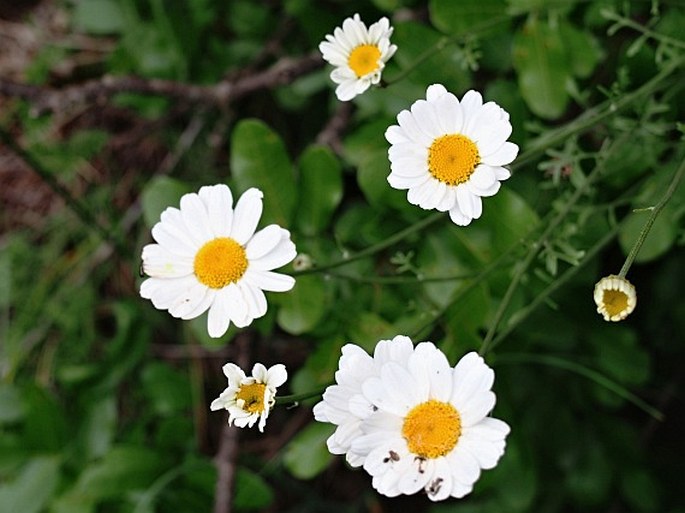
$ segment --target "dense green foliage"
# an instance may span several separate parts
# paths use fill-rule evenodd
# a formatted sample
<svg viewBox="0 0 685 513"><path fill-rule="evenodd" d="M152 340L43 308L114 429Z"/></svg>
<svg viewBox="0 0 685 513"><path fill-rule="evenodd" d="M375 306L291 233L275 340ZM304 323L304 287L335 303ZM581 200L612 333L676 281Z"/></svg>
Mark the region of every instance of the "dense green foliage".
<svg viewBox="0 0 685 513"><path fill-rule="evenodd" d="M434 506L422 495L389 500L376 494L365 471L349 469L324 446L332 427L312 422L310 408L317 396L291 408L276 406L264 432L241 430L233 499L235 511L453 511L465 513L597 511L684 512L679 484L684 415L676 407L683 390L685 297L678 288L685 282L685 186L678 187L655 222L628 276L637 289L638 309L622 323L606 323L595 311L592 288L603 275L617 274L655 205L662 199L685 157L683 134L685 71L684 10L680 1L409 0L260 2L252 0L66 0L55 3L72 33L104 44L94 58L77 43L44 45L24 70L27 84L63 87L65 62L76 67L67 84L115 74L207 85L254 74L287 55L296 59L314 52L324 36L357 11L367 23L389 16L398 50L382 74L387 87L373 88L343 108L334 95L328 67L320 67L277 87L259 90L225 106L133 91L48 113L35 112L36 98L1 97L0 128L67 192L68 202L54 194L28 219L3 204L0 273L0 512L96 513L206 512L213 508L217 474L214 464L225 414L209 412L209 403L227 386L220 368L227 360L286 364L290 376L282 394L316 392L332 381L342 344L350 340L370 350L379 339L401 334L437 343L453 364L466 352L481 349L496 372L497 415L513 428L499 467L485 473L467 498ZM263 226L273 221L290 230L301 257L283 271L297 276L292 292L268 295L269 312L247 329L238 355L235 326L219 341L207 337L205 316L188 322L175 319L138 296L140 252L162 210L203 185L226 182L236 194L256 185L265 192ZM498 195L485 199L483 217L465 228L407 203L405 193L389 188L386 128L434 82L459 95L474 87L509 111L520 153ZM342 130L329 140L317 139L332 117L342 121ZM34 24L29 10L21 23ZM80 67L84 55L95 63Z"/></svg>

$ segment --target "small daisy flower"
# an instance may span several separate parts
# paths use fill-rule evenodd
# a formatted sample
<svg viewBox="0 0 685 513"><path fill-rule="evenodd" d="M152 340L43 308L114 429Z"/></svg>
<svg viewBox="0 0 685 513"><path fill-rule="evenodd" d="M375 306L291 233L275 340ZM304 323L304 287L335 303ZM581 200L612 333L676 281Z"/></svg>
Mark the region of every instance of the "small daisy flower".
<svg viewBox="0 0 685 513"><path fill-rule="evenodd" d="M225 184L202 187L198 193L185 194L180 201L180 208L168 207L161 215L161 220L151 230L156 243L146 245L142 250L143 271L150 277L141 284L140 293L143 298L150 299L157 309L168 310L172 316L183 319L193 319L208 310L208 334L215 339L225 334L232 321L237 327L244 327L267 312L267 302L263 291L283 292L293 288L295 281L293 277L271 271L292 261L297 256L289 231L272 224L254 233L262 213L262 192L255 188L248 189L239 199L234 209L231 191Z"/></svg>
<svg viewBox="0 0 685 513"><path fill-rule="evenodd" d="M637 297L635 288L627 279L614 275L610 275L603 278L595 285L594 292L594 299L597 306L597 312L603 316L605 321L612 321L616 322L624 319L636 308Z"/></svg>
<svg viewBox="0 0 685 513"><path fill-rule="evenodd" d="M275 402L276 391L287 379L287 372L284 365L278 363L267 370L261 363L255 364L252 370L252 376L247 377L240 367L232 363L227 363L222 369L228 380L228 387L209 405L212 411L226 409L229 414L228 425L234 424L238 427L251 427L259 420L258 429L263 432L269 413Z"/></svg>
<svg viewBox="0 0 685 513"><path fill-rule="evenodd" d="M392 57L397 49L396 45L390 44L390 37L393 31L386 16L367 28L356 13L353 18L345 19L341 28L337 27L332 35L326 35L326 41L320 43L319 48L325 60L336 67L331 74L331 79L337 84L336 95L340 101L348 101L367 90L373 84L378 84L386 62Z"/></svg>
<svg viewBox="0 0 685 513"><path fill-rule="evenodd" d="M337 424L336 430L326 443L333 454L346 454L347 461L353 466L362 466L372 477L372 485L382 494L390 497L424 491L432 501L437 501L452 497L461 498L470 492L482 469L492 469L504 452L509 426L503 421L487 416L495 404L495 396L491 389L495 374L474 351L465 355L454 368L450 366L444 354L431 342L421 342L415 348L408 337L398 336L391 340L379 341L372 357L352 343L343 347L335 384L327 388L321 401L314 408L315 420Z"/></svg>
<svg viewBox="0 0 685 513"><path fill-rule="evenodd" d="M494 196L500 188L500 182L510 177L510 171L503 167L514 160L518 152L518 145L507 141L512 131L509 114L494 102L483 103L481 94L473 90L468 91L460 101L440 84L428 86L425 100L417 100L409 110L403 110L397 115L398 125L389 126L384 136L391 145L388 152L392 170L387 179L392 188L408 190L407 197L409 202L424 209L436 209L442 212L448 211L454 224L463 226L480 217L482 212L482 197Z"/></svg>

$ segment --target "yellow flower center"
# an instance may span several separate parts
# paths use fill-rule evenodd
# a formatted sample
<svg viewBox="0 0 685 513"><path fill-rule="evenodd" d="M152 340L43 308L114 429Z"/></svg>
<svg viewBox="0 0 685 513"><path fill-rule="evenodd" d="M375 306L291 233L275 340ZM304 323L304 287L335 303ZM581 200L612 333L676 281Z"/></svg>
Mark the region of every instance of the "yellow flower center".
<svg viewBox="0 0 685 513"><path fill-rule="evenodd" d="M612 317L619 314L628 308L628 296L624 292L617 290L604 290L603 299L603 303L608 315Z"/></svg>
<svg viewBox="0 0 685 513"><path fill-rule="evenodd" d="M220 237L209 241L200 248L194 259L194 272L199 281L208 287L216 289L222 288L231 283L239 280L247 269L248 262L244 248L232 238Z"/></svg>
<svg viewBox="0 0 685 513"><path fill-rule="evenodd" d="M424 458L435 458L448 454L456 445L461 433L461 425L459 412L450 404L434 400L430 400L414 407L405 417L402 429L402 435L406 439L410 452Z"/></svg>
<svg viewBox="0 0 685 513"><path fill-rule="evenodd" d="M353 49L349 56L348 61L349 66L359 78L364 76L378 69L379 65L378 62L381 56L381 50L375 45L360 45Z"/></svg>
<svg viewBox="0 0 685 513"><path fill-rule="evenodd" d="M241 386L236 396L236 404L245 411L251 413L261 413L265 410L264 399L266 385L262 383L254 383Z"/></svg>
<svg viewBox="0 0 685 513"><path fill-rule="evenodd" d="M429 148L428 165L430 173L438 180L452 186L466 182L480 162L480 158L477 146L472 140L462 134L448 134L435 139Z"/></svg>

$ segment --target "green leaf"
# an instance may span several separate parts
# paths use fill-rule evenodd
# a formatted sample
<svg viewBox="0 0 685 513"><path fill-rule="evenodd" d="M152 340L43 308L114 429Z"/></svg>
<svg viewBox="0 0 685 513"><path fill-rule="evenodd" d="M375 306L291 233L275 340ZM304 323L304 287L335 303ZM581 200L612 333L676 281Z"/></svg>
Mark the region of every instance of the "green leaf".
<svg viewBox="0 0 685 513"><path fill-rule="evenodd" d="M0 384L0 424L15 422L23 418L25 411L25 405L20 392L13 384Z"/></svg>
<svg viewBox="0 0 685 513"><path fill-rule="evenodd" d="M470 33L481 25L488 23L497 18L506 19L504 0L429 0L429 12L431 23L440 30L451 35L461 35Z"/></svg>
<svg viewBox="0 0 685 513"><path fill-rule="evenodd" d="M170 415L181 412L190 406L191 401L190 390L190 384L187 376L165 364L160 362L151 362L142 370L142 381L144 389L152 407L158 414L163 416Z"/></svg>
<svg viewBox="0 0 685 513"><path fill-rule="evenodd" d="M26 414L24 420L24 440L27 448L38 451L57 451L63 448L68 438L68 429L64 410L55 397L48 391L37 386L32 386L24 389L24 399L26 406Z"/></svg>
<svg viewBox="0 0 685 513"><path fill-rule="evenodd" d="M568 63L566 50L560 32L541 21L536 17L530 17L524 26L516 35L514 39L514 66L518 74L518 81L522 96L533 113L547 119L555 119L563 114L569 101L569 96L565 88L567 82L570 78L570 68Z"/></svg>
<svg viewBox="0 0 685 513"><path fill-rule="evenodd" d="M244 468L239 468L236 474L235 487L235 496L233 500L234 507L238 510L249 510L266 508L271 505L274 499L274 495L271 488L262 477Z"/></svg>
<svg viewBox="0 0 685 513"><path fill-rule="evenodd" d="M155 450L147 447L130 445L115 447L110 451L99 461L87 467L79 477L74 487L70 494L95 501L117 497L135 490L141 490L149 487L156 478L162 473L166 466L163 457Z"/></svg>
<svg viewBox="0 0 685 513"><path fill-rule="evenodd" d="M164 176L160 176L150 180L142 190L141 197L143 215L146 225L150 228L159 222L161 213L168 207L173 207L178 208L180 203L180 198L185 194L191 192L188 185L178 180Z"/></svg>
<svg viewBox="0 0 685 513"><path fill-rule="evenodd" d="M567 58L570 63L572 73L579 78L586 78L590 76L599 62L603 58L604 53L593 35L589 32L580 30L574 26L567 22L560 22L558 29L567 53Z"/></svg>
<svg viewBox="0 0 685 513"><path fill-rule="evenodd" d="M29 461L21 470L17 478L12 481L6 482L0 485L0 502L4 512L38 513L44 509L56 489L59 477L60 459L55 457L37 457Z"/></svg>
<svg viewBox="0 0 685 513"><path fill-rule="evenodd" d="M116 431L117 413L116 401L114 395L109 395L103 398L91 399L92 401L83 421L82 427L83 431L80 438L82 444L85 457L89 460L101 457L109 451Z"/></svg>
<svg viewBox="0 0 685 513"><path fill-rule="evenodd" d="M310 479L316 476L329 464L333 456L328 450L326 444L327 438L332 435L336 427L326 423L312 422L288 443L282 460L285 466L297 479Z"/></svg>
<svg viewBox="0 0 685 513"><path fill-rule="evenodd" d="M83 0L76 3L72 19L75 26L78 30L97 35L113 34L122 32L125 26L125 18L120 6L115 0Z"/></svg>
<svg viewBox="0 0 685 513"><path fill-rule="evenodd" d="M291 291L279 297L280 307L277 314L277 321L280 327L290 334L299 335L307 332L314 328L321 319L327 310L326 293L322 278L318 276L302 276L297 278L295 286Z"/></svg>
<svg viewBox="0 0 685 513"><path fill-rule="evenodd" d="M539 218L535 211L515 192L506 188L506 182L495 197L483 199L483 213L479 225L489 228L493 251L497 254L510 249L513 245L530 232L539 222Z"/></svg>
<svg viewBox="0 0 685 513"><path fill-rule="evenodd" d="M375 153L359 165L357 173L357 178L358 184L368 202L374 207L378 209L383 209L389 207L400 210L412 209L414 207L406 200L406 191L397 190L391 187L387 181L387 177L390 173L390 166L387 156L387 152L384 150Z"/></svg>
<svg viewBox="0 0 685 513"><path fill-rule="evenodd" d="M300 202L297 213L298 228L304 235L313 236L325 229L330 221L331 215L340 202L343 194L342 173L342 168L339 161L328 148L321 146L309 146L302 155L299 162L300 178L300 195L307 200Z"/></svg>
<svg viewBox="0 0 685 513"><path fill-rule="evenodd" d="M236 184L240 190L244 191L251 187L257 187L264 192L264 209L263 220L265 224L276 223L284 227L290 226L298 199L297 190L292 166L284 144L280 137L263 122L255 119L248 119L238 123L234 129L231 140L231 169Z"/></svg>

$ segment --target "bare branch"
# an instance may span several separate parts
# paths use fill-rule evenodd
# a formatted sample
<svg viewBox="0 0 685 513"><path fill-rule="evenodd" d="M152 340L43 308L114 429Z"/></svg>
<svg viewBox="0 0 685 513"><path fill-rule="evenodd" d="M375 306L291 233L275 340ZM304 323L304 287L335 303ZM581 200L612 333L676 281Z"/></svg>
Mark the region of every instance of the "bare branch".
<svg viewBox="0 0 685 513"><path fill-rule="evenodd" d="M296 78L322 66L324 62L317 51L301 58L284 57L266 70L234 80L227 79L212 85L197 85L159 79L149 79L132 76L114 76L106 75L101 78L62 88L53 88L28 84L21 84L0 78L0 96L23 98L32 102L36 114L64 110L76 105L95 102L103 103L117 93L127 92L168 97L191 103L221 107L256 91L273 88L290 83Z"/></svg>

